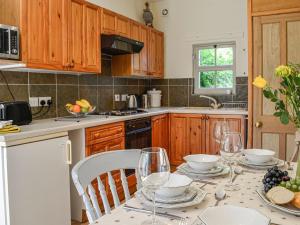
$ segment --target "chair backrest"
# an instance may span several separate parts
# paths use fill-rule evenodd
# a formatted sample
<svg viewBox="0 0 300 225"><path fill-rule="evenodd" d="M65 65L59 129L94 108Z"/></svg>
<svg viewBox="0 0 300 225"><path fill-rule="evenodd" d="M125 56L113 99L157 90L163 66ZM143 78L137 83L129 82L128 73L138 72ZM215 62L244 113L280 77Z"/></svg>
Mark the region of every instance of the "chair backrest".
<svg viewBox="0 0 300 225"><path fill-rule="evenodd" d="M130 199L130 195L126 176L124 170L127 169L135 169L135 173L137 180L137 189L140 189L141 185L140 177L137 171L141 150L136 149L129 150L121 150L105 152L93 155L82 160L75 165L72 170L72 179L80 195L83 199L86 209L87 216L90 223L94 223L97 219L101 217L102 213L99 206L95 190L91 182L96 179L98 184L97 187L100 193L104 208L106 214L110 214L111 210L107 197L104 185L101 180L100 176L107 173L110 190L112 194L115 207L119 206L120 202L116 188L115 182L111 173L111 171L120 170L121 180L126 202Z"/></svg>

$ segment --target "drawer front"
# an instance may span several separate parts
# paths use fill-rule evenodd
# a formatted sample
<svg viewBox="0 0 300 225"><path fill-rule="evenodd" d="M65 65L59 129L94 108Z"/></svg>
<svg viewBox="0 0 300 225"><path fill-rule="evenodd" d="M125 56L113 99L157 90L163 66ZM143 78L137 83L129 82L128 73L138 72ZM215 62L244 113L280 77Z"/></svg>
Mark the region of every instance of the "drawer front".
<svg viewBox="0 0 300 225"><path fill-rule="evenodd" d="M87 128L86 131L86 145L92 145L97 143L104 142L112 140L116 138L124 137L124 131L125 133L124 124L122 121L122 123L118 123L100 126L99 127Z"/></svg>

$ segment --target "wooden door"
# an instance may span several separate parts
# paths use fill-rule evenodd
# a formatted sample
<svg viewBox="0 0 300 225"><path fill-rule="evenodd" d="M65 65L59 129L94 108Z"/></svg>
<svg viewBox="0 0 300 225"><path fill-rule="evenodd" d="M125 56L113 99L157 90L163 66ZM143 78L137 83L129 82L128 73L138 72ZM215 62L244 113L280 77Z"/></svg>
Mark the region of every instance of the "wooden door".
<svg viewBox="0 0 300 225"><path fill-rule="evenodd" d="M117 15L116 18L116 31L118 35L125 37L130 37L130 20L126 17L119 15Z"/></svg>
<svg viewBox="0 0 300 225"><path fill-rule="evenodd" d="M189 126L188 124L189 130L189 136L188 134L189 142L189 154L206 154L205 147L205 122L203 119L203 115L198 115L194 114L196 115L190 115L189 118Z"/></svg>
<svg viewBox="0 0 300 225"><path fill-rule="evenodd" d="M68 18L68 41L69 45L68 52L68 56L71 70L78 71L84 71L84 62L85 58L84 54L85 48L84 50L85 44L84 19L85 1L81 0L70 0L68 9L69 13Z"/></svg>
<svg viewBox="0 0 300 225"><path fill-rule="evenodd" d="M22 17L25 21L22 24L22 59L27 61L29 66L36 65L46 65L46 49L47 43L46 22L46 5L47 1L39 0L24 0L22 7Z"/></svg>
<svg viewBox="0 0 300 225"><path fill-rule="evenodd" d="M92 5L88 3L85 7L85 30L84 34L85 42L84 52L85 50L84 66L86 71L91 72L100 72L101 65L101 61L100 56L101 58L100 49L100 15L99 17L100 11L97 6Z"/></svg>
<svg viewBox="0 0 300 225"><path fill-rule="evenodd" d="M155 76L162 78L163 78L164 72L164 34L161 32L156 32L156 44L155 42L156 48L156 72Z"/></svg>
<svg viewBox="0 0 300 225"><path fill-rule="evenodd" d="M48 46L47 51L47 63L50 68L57 69L67 69L65 66L67 62L67 46L68 42L67 35L67 0L47 0L46 14L48 18L46 27L47 27Z"/></svg>
<svg viewBox="0 0 300 225"><path fill-rule="evenodd" d="M149 28L145 26L140 26L140 41L144 43L144 46L140 53L140 73L144 75L147 75L148 73L148 62L149 56L148 58L149 44Z"/></svg>
<svg viewBox="0 0 300 225"><path fill-rule="evenodd" d="M188 117L184 114L171 114L170 123L170 130L171 134L170 139L170 161L171 165L179 165L183 162L183 158L184 156L189 154L188 145L189 147L188 141L189 143L188 132Z"/></svg>
<svg viewBox="0 0 300 225"><path fill-rule="evenodd" d="M156 58L157 54L156 50L156 32L152 29L150 29L149 34L149 51L148 66L148 71L150 75L155 75L157 71L156 70Z"/></svg>
<svg viewBox="0 0 300 225"><path fill-rule="evenodd" d="M113 12L103 8L102 11L102 33L107 34L115 34L116 32L116 13Z"/></svg>
<svg viewBox="0 0 300 225"><path fill-rule="evenodd" d="M141 41L140 24L136 22L132 21L131 22L131 26L130 37L134 40ZM140 67L141 69L140 62L140 54L132 54L132 65L133 73L136 74L140 74Z"/></svg>
<svg viewBox="0 0 300 225"><path fill-rule="evenodd" d="M209 116L205 116L206 128L205 134L206 144L205 146L206 150L206 154L219 154L220 150L220 146L215 140L213 135L214 133L214 127L217 122L226 120L228 122L229 126L230 132L237 132L241 133L242 137L242 141L245 147L245 135L246 137L245 130L245 120L244 116L234 115L207 115Z"/></svg>
<svg viewBox="0 0 300 225"><path fill-rule="evenodd" d="M280 79L274 76L274 71L277 66L291 62L296 63L300 63L300 57L299 53L300 49L300 13L288 14L258 17L254 18L253 37L254 41L253 48L253 72L254 76L261 74L263 74L265 78L272 87L279 87ZM281 124L278 118L273 117L274 109L274 104L262 96L262 91L256 88L253 88L253 101L256 101L253 105L253 145L257 148L265 148L274 150L281 159L285 159L290 156L294 146L294 135L295 129L293 124L285 125Z"/></svg>

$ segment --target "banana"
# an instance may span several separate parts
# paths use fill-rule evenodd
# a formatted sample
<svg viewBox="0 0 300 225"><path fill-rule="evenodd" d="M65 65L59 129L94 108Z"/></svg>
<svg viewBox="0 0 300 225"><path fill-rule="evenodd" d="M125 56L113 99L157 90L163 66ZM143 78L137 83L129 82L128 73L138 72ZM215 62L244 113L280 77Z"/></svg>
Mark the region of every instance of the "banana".
<svg viewBox="0 0 300 225"><path fill-rule="evenodd" d="M74 105L71 105L73 104L68 103L67 102L66 107L69 108Z"/></svg>
<svg viewBox="0 0 300 225"><path fill-rule="evenodd" d="M89 103L90 102L85 99L81 99L81 102L89 106L88 107L88 108L91 107L91 104Z"/></svg>
<svg viewBox="0 0 300 225"><path fill-rule="evenodd" d="M76 104L83 108L89 108L89 105L84 102L80 101L76 101Z"/></svg>

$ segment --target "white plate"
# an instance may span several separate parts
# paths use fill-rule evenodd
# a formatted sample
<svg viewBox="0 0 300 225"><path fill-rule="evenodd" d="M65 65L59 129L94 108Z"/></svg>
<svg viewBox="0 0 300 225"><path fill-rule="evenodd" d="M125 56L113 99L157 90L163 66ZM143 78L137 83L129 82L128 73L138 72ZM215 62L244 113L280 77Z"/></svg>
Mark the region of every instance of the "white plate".
<svg viewBox="0 0 300 225"><path fill-rule="evenodd" d="M241 207L230 205L224 205L226 206L209 207L204 210L200 216L201 219L205 224L210 225L264 225L269 225L270 223L270 219L257 211L253 209Z"/></svg>
<svg viewBox="0 0 300 225"><path fill-rule="evenodd" d="M161 203L171 204L180 203L191 201L196 197L197 193L197 189L194 187L188 187L187 189L182 195L173 197L169 197L161 196L156 194L156 202ZM152 193L148 190L144 188L142 189L142 193L146 198L147 200L152 201Z"/></svg>
<svg viewBox="0 0 300 225"><path fill-rule="evenodd" d="M216 167L218 160L219 162L220 157L215 155L199 154L195 154L191 155L188 155L182 158L189 164L189 166L196 170L201 171L206 171L211 169L214 167Z"/></svg>
<svg viewBox="0 0 300 225"><path fill-rule="evenodd" d="M242 160L245 164L257 166L274 166L278 164L279 163L279 159L273 158L271 158L271 160L267 162L262 163L254 162L249 160L244 156L239 159Z"/></svg>
<svg viewBox="0 0 300 225"><path fill-rule="evenodd" d="M264 166L258 165L252 165L250 164L241 157L238 161L239 164L250 168L261 170L265 170L273 167L275 165L268 165ZM278 164L277 162L276 166L280 167L284 166L284 162L283 160L279 160L278 158Z"/></svg>
<svg viewBox="0 0 300 225"><path fill-rule="evenodd" d="M182 169L186 171L187 172L195 174L214 174L222 172L222 170L225 168L221 165L218 165L218 166L206 171L202 171L196 170L191 167L186 163L183 164L176 168L178 169Z"/></svg>
<svg viewBox="0 0 300 225"><path fill-rule="evenodd" d="M196 205L201 203L204 199L207 193L204 191L200 189L196 189L197 191L197 195L190 201L179 203L170 204L164 203L156 203L156 206L159 208L164 208L168 209L177 208L182 208ZM149 207L153 208L153 204L152 201L147 200L147 199L142 193L140 189L139 191L137 191L135 195L138 200L146 206Z"/></svg>
<svg viewBox="0 0 300 225"><path fill-rule="evenodd" d="M227 175L230 171L230 168L225 166L223 166L223 170L217 173L208 174L204 174L194 173L188 170L186 170L186 166L184 163L177 168L177 171L181 174L187 175L189 177L195 180L196 179L200 179L214 177Z"/></svg>
<svg viewBox="0 0 300 225"><path fill-rule="evenodd" d="M262 189L263 188L256 190L256 191L259 196L266 204L283 212L297 216L300 216L300 209L298 209L295 207L291 205L284 205L286 206L277 205L271 202L266 198L265 193Z"/></svg>

